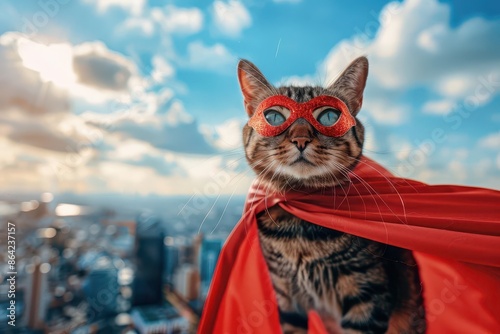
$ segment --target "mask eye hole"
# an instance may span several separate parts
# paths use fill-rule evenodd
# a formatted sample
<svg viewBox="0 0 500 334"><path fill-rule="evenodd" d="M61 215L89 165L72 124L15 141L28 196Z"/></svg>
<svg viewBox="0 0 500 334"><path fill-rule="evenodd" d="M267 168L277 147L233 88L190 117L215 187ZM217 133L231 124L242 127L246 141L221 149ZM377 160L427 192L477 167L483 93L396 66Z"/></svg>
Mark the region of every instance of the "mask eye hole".
<svg viewBox="0 0 500 334"><path fill-rule="evenodd" d="M272 126L278 126L284 123L286 119L284 115L278 111L273 109L269 109L264 112L264 115L267 122Z"/></svg>
<svg viewBox="0 0 500 334"><path fill-rule="evenodd" d="M337 110L332 108L329 108L324 110L318 115L317 119L319 123L325 126L331 126L335 124L338 120L340 117L341 112Z"/></svg>

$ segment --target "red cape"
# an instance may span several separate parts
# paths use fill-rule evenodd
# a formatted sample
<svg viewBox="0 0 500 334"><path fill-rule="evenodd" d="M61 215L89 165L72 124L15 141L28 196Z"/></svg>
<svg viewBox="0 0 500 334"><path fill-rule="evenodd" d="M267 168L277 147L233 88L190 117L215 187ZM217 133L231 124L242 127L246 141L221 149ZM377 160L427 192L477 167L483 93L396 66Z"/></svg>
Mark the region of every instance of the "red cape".
<svg viewBox="0 0 500 334"><path fill-rule="evenodd" d="M352 182L347 186L312 192L288 192L283 195L268 193L254 184L249 193L243 217L234 229L221 252L198 331L203 334L272 334L280 332L279 319L275 297L265 262L260 249L256 224L256 214L276 204L296 216L315 224L392 245L413 250L418 263L423 284L428 327L428 333L500 333L500 192L488 189L449 185L430 186L419 182L395 177L369 158L364 158L351 175ZM312 311L309 315L309 334L326 334L317 314Z"/></svg>

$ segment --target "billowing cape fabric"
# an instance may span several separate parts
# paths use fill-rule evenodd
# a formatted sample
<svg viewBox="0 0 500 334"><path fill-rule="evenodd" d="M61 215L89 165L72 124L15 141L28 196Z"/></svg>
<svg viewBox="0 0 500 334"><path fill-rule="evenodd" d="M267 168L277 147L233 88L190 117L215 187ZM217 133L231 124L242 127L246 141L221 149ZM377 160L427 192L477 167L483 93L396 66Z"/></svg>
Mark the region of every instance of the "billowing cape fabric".
<svg viewBox="0 0 500 334"><path fill-rule="evenodd" d="M312 192L288 192L282 195L269 193L254 183L249 193L243 217L234 229L221 252L198 331L202 334L268 334L280 333L279 318L275 297L265 262L260 249L256 224L256 214L275 204L306 221L326 227L392 245L413 250L419 266L423 287L428 328L427 333L500 333L500 191L479 188L450 185L427 185L416 181L395 177L372 160L364 157L351 175L351 183L340 187ZM318 315L312 311L309 315L309 334L326 334Z"/></svg>

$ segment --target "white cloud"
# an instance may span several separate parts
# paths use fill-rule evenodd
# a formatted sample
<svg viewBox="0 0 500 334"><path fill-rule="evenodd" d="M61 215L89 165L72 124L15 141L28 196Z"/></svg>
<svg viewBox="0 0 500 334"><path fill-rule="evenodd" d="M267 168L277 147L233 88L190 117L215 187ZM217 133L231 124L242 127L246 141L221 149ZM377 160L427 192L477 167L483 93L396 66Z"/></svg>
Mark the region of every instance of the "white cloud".
<svg viewBox="0 0 500 334"><path fill-rule="evenodd" d="M395 154L396 158L400 161L405 161L403 160L408 159L410 153L415 149L409 142L402 138L398 138L397 141L394 137L391 146L392 150Z"/></svg>
<svg viewBox="0 0 500 334"><path fill-rule="evenodd" d="M72 70L72 47L68 44L56 44L46 45L34 42L25 38L19 38L17 42L18 53L22 60L22 63L25 68L33 70L39 73L42 81L47 82L51 82L60 87L66 87L75 81L75 76Z"/></svg>
<svg viewBox="0 0 500 334"><path fill-rule="evenodd" d="M450 27L450 12L449 5L440 3L434 0L409 0L402 4L397 14L393 15L388 23L380 28L368 51L374 62L373 71L379 82L391 88L407 87L419 84L429 84L444 95L453 97L457 95L463 97L477 86L477 76L486 75L496 70L500 53L494 42L500 38L500 21L487 21L477 18L470 19L456 28ZM387 55L385 48L389 45L393 52Z"/></svg>
<svg viewBox="0 0 500 334"><path fill-rule="evenodd" d="M450 75L441 80L438 88L437 86L437 90L443 95L451 97L458 97L463 96L466 92L470 90L471 82L465 77L461 75Z"/></svg>
<svg viewBox="0 0 500 334"><path fill-rule="evenodd" d="M67 104L70 98L79 98L91 103L98 103L115 98L127 92L129 88L129 83L136 73L135 65L121 54L111 51L101 42L89 42L74 46L65 43L53 44L42 44L13 33L7 33L0 37L3 41L2 45L10 48L8 52L13 53L12 58L7 60L6 64L11 64L6 72L25 73L21 78L12 79L13 85L5 90L5 94L12 96L12 90L18 90L23 93L23 97L16 102L22 102L24 109L30 110L28 98L32 101L36 101L39 108L49 104L54 95L62 95L63 99ZM34 92L28 92L34 83L38 88L37 95L43 94L43 102L29 96ZM57 107L52 106L50 111L58 111ZM32 85L22 80L30 80Z"/></svg>
<svg viewBox="0 0 500 334"><path fill-rule="evenodd" d="M113 142L113 148L108 154L108 158L114 161L138 161L146 155L151 152L151 147L148 143L130 138L119 140L114 140L111 138L110 142Z"/></svg>
<svg viewBox="0 0 500 334"><path fill-rule="evenodd" d="M47 150L62 152L76 152L78 149L78 144L73 138L64 135L53 126L44 120L38 120L30 121L27 117L20 122L10 122L3 120L3 124L8 124L9 128L4 135L14 142L29 145Z"/></svg>
<svg viewBox="0 0 500 334"><path fill-rule="evenodd" d="M102 144L105 131L85 122L82 117L70 113L75 96L75 89L85 87L90 90L92 85L100 88L110 80L112 88L127 88L127 78L113 76L99 80L100 76L95 77L96 81L88 80L78 83L78 77L73 68L75 56L92 56L84 51L92 48L73 46L66 44L43 44L33 41L15 33L7 33L0 36L0 70L2 74L0 81L0 128L4 136L0 145L7 148L3 151L0 162L4 176L0 181L3 190L28 191L45 190L56 184L61 185L65 183L68 176L80 177L84 170L88 170L87 163L98 156L98 146ZM89 62L86 70L94 74L97 66L100 75L117 73L107 70L123 63L119 55L110 52L101 44L99 58L107 61ZM83 190L81 182L74 182L72 191ZM27 188L18 187L22 184Z"/></svg>
<svg viewBox="0 0 500 334"><path fill-rule="evenodd" d="M168 178L160 174L151 167L143 166L137 166L125 163L110 161L104 161L98 164L95 174L105 181L106 190L121 193L126 193L135 192L143 195L152 194L163 194L174 193L175 189ZM143 186L147 184L147 187Z"/></svg>
<svg viewBox="0 0 500 334"><path fill-rule="evenodd" d="M111 51L102 42L89 42L74 46L66 43L52 44L41 44L15 33L6 33L0 36L0 68L3 74L0 80L0 104L3 110L11 107L20 108L24 111L36 114L48 112L68 111L70 98L78 98L91 103L101 103L106 100L115 99L127 92L129 88L129 82L136 74L135 65L121 54Z"/></svg>
<svg viewBox="0 0 500 334"><path fill-rule="evenodd" d="M162 9L158 8L154 8L151 12L151 17L164 28L164 31L169 32L185 34L193 34L199 32L203 26L203 14L201 10L197 8L180 8L172 5L168 5Z"/></svg>
<svg viewBox="0 0 500 334"><path fill-rule="evenodd" d="M175 70L173 66L163 57L156 55L154 55L152 61L153 69L151 75L153 79L157 82L163 82L166 78L170 78L171 77L175 74Z"/></svg>
<svg viewBox="0 0 500 334"><path fill-rule="evenodd" d="M73 67L79 83L99 89L104 89L114 91L127 90L129 80L135 72L135 65L121 54L111 51L101 42L82 43L74 48Z"/></svg>
<svg viewBox="0 0 500 334"><path fill-rule="evenodd" d="M27 118L19 118L19 121L10 123L0 120L0 127L5 135L0 141L0 147L3 153L0 162L3 174L0 179L3 191L9 192L54 190L54 186L64 184L68 178L74 177L76 181L88 163L98 155L97 148L99 143L89 131L98 130L85 125L78 118L67 115L58 114ZM68 118L78 122L73 129L68 128ZM79 181L74 184L72 191L79 191L83 184Z"/></svg>
<svg viewBox="0 0 500 334"><path fill-rule="evenodd" d="M232 37L238 37L243 29L247 28L251 25L252 21L250 14L244 5L240 1L234 0L224 1L216 0L213 5L212 9L214 22L219 31L223 34Z"/></svg>
<svg viewBox="0 0 500 334"><path fill-rule="evenodd" d="M67 111L69 107L68 93L60 84L64 82L68 76L65 70L71 72L71 66L64 67L66 63L61 64L62 69L50 65L52 72L42 66L51 60L46 58L55 51L66 48L61 44L50 49L40 44L31 41L15 33L6 33L0 36L0 70L2 74L0 78L0 111L5 111L15 109L34 115L55 112ZM28 56L27 51L40 48L41 52Z"/></svg>
<svg viewBox="0 0 500 334"><path fill-rule="evenodd" d="M173 152L192 154L212 154L217 152L213 146L208 142L200 131L197 123L193 117L185 112L183 105L180 101L173 101L168 109L163 113L160 111L163 106L154 101L149 101L155 105L153 113L129 113L123 117L117 117L101 127L110 129L108 131L119 134L124 138L131 138L149 143L152 146L162 150ZM100 119L94 115L90 115L89 125L100 126L98 120Z"/></svg>
<svg viewBox="0 0 500 334"><path fill-rule="evenodd" d="M236 118L230 119L217 126L202 126L201 129L202 133L206 136L213 145L223 151L227 150L231 150L239 148L242 148L242 129L245 122L241 119Z"/></svg>
<svg viewBox="0 0 500 334"><path fill-rule="evenodd" d="M197 194L218 196L219 194L223 195L242 194L246 193L253 179L252 173L242 173L232 170L224 160L218 161L216 159L204 160L189 158L179 160L179 168L187 172L189 174L180 176L176 174L165 176L145 166L136 166L128 164L115 164L107 165L104 172L102 168L93 170L93 175L101 175L102 185L108 192L128 193L132 193L136 192L143 195L155 194L162 195L190 195ZM128 174L136 174L138 177L126 178ZM116 170L120 170L121 174L117 175ZM112 168L117 168L114 173ZM223 182L218 181L220 177ZM103 178L105 174L108 178ZM213 164L209 162L218 162ZM102 191L100 188L96 191ZM206 209L209 210L210 206Z"/></svg>
<svg viewBox="0 0 500 334"><path fill-rule="evenodd" d="M185 123L186 124L192 123L194 120L193 116L187 113L184 108L183 104L179 101L174 101L171 106L170 108L165 115L165 119L168 124L173 126Z"/></svg>
<svg viewBox="0 0 500 334"><path fill-rule="evenodd" d="M84 0L84 2L92 4L96 7L98 12L102 13L106 12L112 8L119 8L124 10L134 15L140 15L144 8L145 4L145 0L136 0L132 1L128 0Z"/></svg>
<svg viewBox="0 0 500 334"><path fill-rule="evenodd" d="M33 170L47 161L48 157L64 155L69 152L74 153L80 150L79 144L83 139L81 132L72 132L70 136L58 126L68 118L70 109L70 94L67 89L73 80L72 63L72 50L70 45L64 44L58 44L46 45L34 42L17 33L6 33L0 36L0 71L2 75L0 79L0 128L4 137L2 141L8 148L1 153L8 157L16 157L8 166L10 171L5 170L6 175L14 174L21 175L21 169L17 170L15 166L23 161L33 161ZM5 161L0 163L4 165Z"/></svg>
<svg viewBox="0 0 500 334"><path fill-rule="evenodd" d="M483 148L487 148L491 149L500 150L500 132L496 132L488 135L484 137L479 140L479 146Z"/></svg>
<svg viewBox="0 0 500 334"><path fill-rule="evenodd" d="M407 120L409 112L408 107L404 105L400 105L396 103L390 103L383 99L378 99L375 98L371 99L365 99L364 105L366 106L364 112L370 115L372 119L381 124L392 125L398 125L402 124Z"/></svg>
<svg viewBox="0 0 500 334"><path fill-rule="evenodd" d="M439 24L437 24L428 29L423 31L418 35L417 40L417 45L423 49L429 51L430 53L439 51L439 44L437 43L437 39L446 33L446 26Z"/></svg>
<svg viewBox="0 0 500 334"><path fill-rule="evenodd" d="M133 99L123 108L118 108L113 112L104 114L93 112L85 112L81 116L89 125L101 128L107 133L111 133L118 136L121 140L134 139L164 152L172 152L203 155L216 153L216 148L208 142L200 131L198 124L192 115L187 113L181 101L175 98L172 89L166 88L159 92L142 92L137 96L138 100Z"/></svg>
<svg viewBox="0 0 500 334"><path fill-rule="evenodd" d="M500 187L499 168L495 159L496 157L488 147L481 145L481 140L475 148L464 148L462 144L456 146L432 144L427 146L425 142L410 144L406 138L390 135L387 140L389 151L398 158L395 162L390 155L385 154L376 158L377 161L381 160L388 167L394 170L397 175L408 178L415 179L432 184L464 184L491 188ZM466 136L461 139L465 142L474 142L472 138ZM490 148L498 151L498 145ZM493 138L496 133L484 138ZM457 138L451 141L457 142ZM491 140L484 140L488 143Z"/></svg>
<svg viewBox="0 0 500 334"><path fill-rule="evenodd" d="M188 45L187 51L188 51L186 66L202 70L209 70L227 72L236 66L236 58L224 45L217 43L211 46L207 46L200 41L194 41Z"/></svg>
<svg viewBox="0 0 500 334"><path fill-rule="evenodd" d="M120 32L126 32L136 30L140 31L143 34L147 36L152 36L155 31L155 22L150 19L142 17L130 17L125 20L122 26L118 28Z"/></svg>
<svg viewBox="0 0 500 334"><path fill-rule="evenodd" d="M248 188L252 175L240 175L243 160L234 161L234 155L227 156L223 153L232 145L239 133L238 123L229 122L214 130L216 141L208 140L198 124L168 86L159 91L151 91L155 81L173 79L176 71L164 57L153 57L151 77L141 78L133 61L97 42L86 43L74 46L69 44L41 44L12 33L0 35L0 130L4 135L0 140L2 174L0 180L3 191L45 191L98 192L102 191L131 192L166 194L192 193L198 186L214 181L210 178L216 173L224 173L238 179L233 185L218 189L222 193L231 193L236 186L241 193ZM209 64L209 69L223 69L229 59L236 59L221 45L207 46L195 44L193 50L204 58L192 58L196 67L218 56L219 60ZM78 114L72 113L74 107L82 103L89 110L80 108ZM49 57L61 57L51 64Z"/></svg>
<svg viewBox="0 0 500 334"><path fill-rule="evenodd" d="M451 113L453 109L454 104L453 101L448 100L444 100L428 101L423 105L422 110L425 113L439 115L445 115Z"/></svg>
<svg viewBox="0 0 500 334"><path fill-rule="evenodd" d="M316 84L321 85L321 83L316 79L313 76L307 75L303 76L292 76L281 79L276 85L277 86L287 85L302 86L314 85Z"/></svg>
<svg viewBox="0 0 500 334"><path fill-rule="evenodd" d="M199 8L193 7L187 8L177 7L173 5L168 5L164 7L155 7L148 10L140 16L134 16L128 17L119 29L123 33L129 31L138 30L144 35L150 37L156 32L166 35L176 34L183 35L189 35L197 33L202 30L204 21L203 13Z"/></svg>
<svg viewBox="0 0 500 334"><path fill-rule="evenodd" d="M448 171L452 173L453 176L455 181L453 182L463 182L466 180L467 176L467 170L463 164L463 163L458 160L454 160L449 163L448 167Z"/></svg>
<svg viewBox="0 0 500 334"><path fill-rule="evenodd" d="M245 161L238 155L236 163L234 153L229 156L214 154L208 156L204 155L196 155L165 151L136 139L129 138L124 140L117 136L111 135L112 147L105 158L97 164L97 169L91 171L94 175L98 175L104 182L106 189L110 191L129 192L133 189L140 189L141 194L192 194L196 192L203 192L207 184L211 184L210 191L216 191L215 195L222 194L229 194L235 191L242 193L246 191L253 178L253 174L243 172L248 170L240 165ZM129 178L125 176L135 174Z"/></svg>
<svg viewBox="0 0 500 334"><path fill-rule="evenodd" d="M456 27L450 27L450 5L433 0L408 0L402 3L388 3L381 12L378 21L370 22L360 29L361 33L350 39L342 41L332 49L318 70L319 73L326 73L327 82L332 82L351 60L360 55L368 55L370 62L370 72L364 104L364 109L369 112L376 105L386 104L386 108L390 108L392 98L395 93L411 87L428 86L440 97L424 104L424 113L445 114L448 106L468 98L473 99L476 105L483 105L492 99L498 92L500 72L498 65L500 50L496 45L500 37L500 20L487 21L481 18L472 18ZM377 31L372 31L374 25L379 25ZM385 123L383 118L378 118L380 122Z"/></svg>

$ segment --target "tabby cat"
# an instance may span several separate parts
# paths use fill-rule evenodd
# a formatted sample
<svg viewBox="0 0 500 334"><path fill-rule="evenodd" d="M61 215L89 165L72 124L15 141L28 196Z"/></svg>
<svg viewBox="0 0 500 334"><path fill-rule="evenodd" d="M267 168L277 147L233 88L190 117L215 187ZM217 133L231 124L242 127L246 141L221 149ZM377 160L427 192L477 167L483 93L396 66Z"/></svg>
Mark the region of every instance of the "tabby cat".
<svg viewBox="0 0 500 334"><path fill-rule="evenodd" d="M284 333L307 333L307 311L314 310L319 314L329 333L423 333L426 329L425 316L418 267L410 251L386 245L312 224L292 215L276 205L257 216L260 243L271 277L279 308L281 327ZM308 187L313 188L337 186L345 182L349 171L355 167L361 157L364 139L364 127L356 118L356 124L340 137L325 136L303 118L298 118L282 133L275 136L263 136L247 124L243 130L243 136L246 158L258 176L258 180L272 191L283 192L290 188ZM354 118L360 110L368 71L368 60L363 56L352 62L332 85L327 87L307 86L301 87L291 86L275 87L269 83L257 67L247 60L241 60L238 65L238 77L243 96L246 111L251 118L261 102L272 96L283 95L301 104L321 95L333 96L341 100ZM274 107L263 112L266 121L272 126L282 124L290 115L290 111L283 107ZM339 117L339 110L326 109L313 111L313 115L319 123L327 125Z"/></svg>

